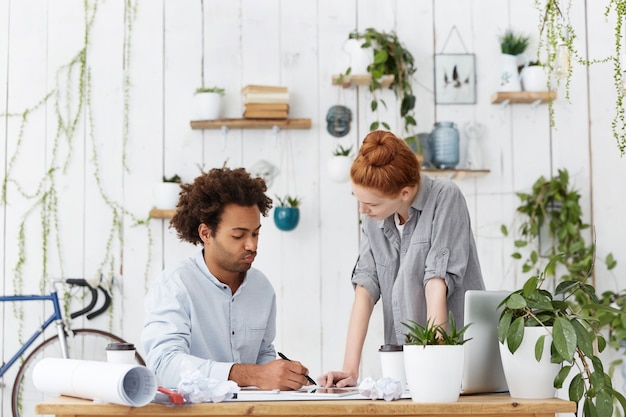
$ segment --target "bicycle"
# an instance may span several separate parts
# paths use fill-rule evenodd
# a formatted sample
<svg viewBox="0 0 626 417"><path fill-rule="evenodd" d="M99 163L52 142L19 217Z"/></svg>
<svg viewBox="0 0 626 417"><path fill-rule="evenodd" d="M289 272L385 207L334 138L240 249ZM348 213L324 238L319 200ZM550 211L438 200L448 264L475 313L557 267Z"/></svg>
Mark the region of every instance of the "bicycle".
<svg viewBox="0 0 626 417"><path fill-rule="evenodd" d="M28 410L34 415L34 405L50 396L35 389L32 379L32 370L37 363L44 358L64 358L106 361L106 346L110 343L126 343L123 339L107 331L85 328L71 329L63 315L55 285L65 283L73 287L83 287L89 289L91 296L90 302L85 308L70 314L71 320L84 314L89 320L107 311L112 299L107 290L100 286L94 288L88 284L86 280L70 278L55 281L53 288L47 295L16 295L0 296L0 302L51 301L53 308L53 312L7 362L0 367L0 379L38 339L50 325L55 324L57 329L57 334L46 339L35 347L26 357L20 366L12 388L11 401L12 413L14 417L22 417L28 414L23 411ZM104 302L98 309L94 310L98 302L98 295L100 291L104 296ZM135 358L138 364L145 365L143 358L137 352Z"/></svg>

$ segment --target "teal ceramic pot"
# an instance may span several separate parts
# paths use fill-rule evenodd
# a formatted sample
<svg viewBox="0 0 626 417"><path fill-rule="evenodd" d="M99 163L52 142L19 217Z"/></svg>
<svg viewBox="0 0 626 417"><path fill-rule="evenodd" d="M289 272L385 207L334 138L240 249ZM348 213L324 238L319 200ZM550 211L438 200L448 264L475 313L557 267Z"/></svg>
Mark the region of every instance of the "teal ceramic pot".
<svg viewBox="0 0 626 417"><path fill-rule="evenodd" d="M460 157L459 152L459 133L453 122L438 122L429 136L429 152L430 162L436 167L440 169L454 169L459 162Z"/></svg>
<svg viewBox="0 0 626 417"><path fill-rule="evenodd" d="M295 207L275 207L274 212L274 221L276 225L280 230L285 231L290 231L294 229L298 224L299 220L299 208Z"/></svg>

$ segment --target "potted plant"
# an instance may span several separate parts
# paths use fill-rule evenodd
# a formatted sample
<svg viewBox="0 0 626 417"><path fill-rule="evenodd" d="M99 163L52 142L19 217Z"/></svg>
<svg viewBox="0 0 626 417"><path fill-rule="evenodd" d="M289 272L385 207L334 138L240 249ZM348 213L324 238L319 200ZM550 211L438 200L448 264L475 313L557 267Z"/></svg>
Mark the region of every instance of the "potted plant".
<svg viewBox="0 0 626 417"><path fill-rule="evenodd" d="M521 81L523 90L526 91L543 92L548 91L548 78L546 74L546 69L544 65L538 61L530 61L527 66L521 72Z"/></svg>
<svg viewBox="0 0 626 417"><path fill-rule="evenodd" d="M526 329L541 327L545 333L537 338L534 344L534 360L538 361L550 354L550 362L560 366L553 383L553 388L562 388L566 380L570 380L567 390L570 400L578 404L582 399L583 415L591 417L609 417L613 415L614 402L618 401L623 411L626 407L626 398L612 387L610 376L604 370L603 365L595 350L602 352L606 346L606 341L595 317L598 311L606 308L598 298L594 287L583 280L570 279L560 282L553 293L543 288L547 277L553 276L562 254L552 256L543 272L528 279L522 288L511 293L502 303L503 308L498 326L498 337L502 348L514 354L520 347L527 336ZM536 385L539 381L536 373L532 375L532 384L528 378L517 384L514 376L509 373L503 356L503 367L512 397L519 395L515 390L520 385ZM582 298L589 300L583 306L578 302ZM525 362L526 367L532 367L532 359Z"/></svg>
<svg viewBox="0 0 626 417"><path fill-rule="evenodd" d="M336 182L343 183L348 181L350 177L350 170L352 163L352 155L351 157L352 146L345 148L340 144L333 152L333 156L328 161L328 169L330 178Z"/></svg>
<svg viewBox="0 0 626 417"><path fill-rule="evenodd" d="M195 120L213 120L220 118L221 100L225 93L225 89L218 87L200 87L195 90L194 96L195 100Z"/></svg>
<svg viewBox="0 0 626 417"><path fill-rule="evenodd" d="M522 272L527 273L534 269L536 276L541 269L541 259L561 254L557 259L563 271L558 280L576 279L582 281L595 264L595 245L586 243L584 233L590 226L582 220L583 210L580 204L581 195L569 184L569 173L567 169L559 169L557 175L547 180L543 175L536 180L529 193L521 192L516 193L521 203L516 209L522 219L517 228L517 235L514 242L515 250L511 257L523 261ZM604 261L608 271L617 266L613 255L609 252ZM501 228L504 235L508 237L508 229L504 224Z"/></svg>
<svg viewBox="0 0 626 417"><path fill-rule="evenodd" d="M281 197L276 195L278 202L278 206L274 208L274 222L279 229L283 231L291 231L298 225L299 219L299 206L301 202L301 198L288 195Z"/></svg>
<svg viewBox="0 0 626 417"><path fill-rule="evenodd" d="M512 30L508 30L499 38L501 53L501 65L500 82L499 91L506 92L521 91L521 86L520 73L518 69L520 57L523 57L525 61L523 65L525 68L528 62L523 54L528 46L530 38L525 35L516 33Z"/></svg>
<svg viewBox="0 0 626 417"><path fill-rule="evenodd" d="M389 32L379 31L373 28L368 28L361 32L355 30L349 34L349 39L354 39L362 41L361 48L372 50L372 58L366 72L372 77L368 86L373 98L370 103L371 110L377 114L380 105L387 107L386 102L375 93L383 88L382 81L385 76L393 75L393 79L387 88L392 90L400 101L399 114L404 122L404 130L411 138L411 128L417 125L414 116L415 98L412 87L411 78L416 71L413 55L399 39L395 32ZM376 130L382 127L391 131L390 124L377 118L377 120L371 123L370 130ZM339 83L342 84L342 78L350 74L352 69L348 68L344 74L340 76Z"/></svg>
<svg viewBox="0 0 626 417"><path fill-rule="evenodd" d="M180 190L181 178L176 174L170 177L163 176L161 183L155 184L153 195L156 209L172 209L177 206L179 197Z"/></svg>
<svg viewBox="0 0 626 417"><path fill-rule="evenodd" d="M430 403L453 402L457 401L461 391L464 365L464 343L472 339L464 339L463 336L470 324L458 330L451 311L446 325L436 325L430 321L425 325L410 320L406 323L402 323L409 330L405 335L405 342L403 349L405 372L412 399L415 402Z"/></svg>

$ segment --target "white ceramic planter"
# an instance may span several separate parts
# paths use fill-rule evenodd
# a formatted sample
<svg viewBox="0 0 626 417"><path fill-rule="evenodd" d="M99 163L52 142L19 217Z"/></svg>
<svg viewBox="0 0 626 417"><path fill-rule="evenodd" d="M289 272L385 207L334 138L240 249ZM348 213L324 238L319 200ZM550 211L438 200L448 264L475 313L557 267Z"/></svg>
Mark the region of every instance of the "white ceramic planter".
<svg viewBox="0 0 626 417"><path fill-rule="evenodd" d="M167 182L160 183L154 184L153 192L154 206L159 209L175 209L179 199L179 194L181 190L179 183Z"/></svg>
<svg viewBox="0 0 626 417"><path fill-rule="evenodd" d="M552 341L552 337L544 327L525 327L523 340L517 351L513 355L505 344L500 343L500 353L503 369L511 397L530 399L542 399L555 397L556 391L554 384L554 380L562 365L550 363L550 348ZM535 357L535 346L538 339L542 335L546 335L542 357L539 363Z"/></svg>
<svg viewBox="0 0 626 417"><path fill-rule="evenodd" d="M545 73L544 68L540 66L527 66L522 72L522 86L524 91L543 92L548 91L547 84L547 77Z"/></svg>
<svg viewBox="0 0 626 417"><path fill-rule="evenodd" d="M346 156L332 156L328 161L328 168L329 176L332 180L336 182L341 183L347 182L350 178L350 169L353 161L352 157Z"/></svg>
<svg viewBox="0 0 626 417"><path fill-rule="evenodd" d="M521 91L521 78L518 69L518 57L513 55L505 54L501 54L501 64L500 83L498 91L503 92L514 92Z"/></svg>
<svg viewBox="0 0 626 417"><path fill-rule="evenodd" d="M362 48L363 40L349 39L344 44L343 51L347 54L346 67L351 67L351 75L363 75L368 74L368 67L373 61L373 52L371 48Z"/></svg>
<svg viewBox="0 0 626 417"><path fill-rule="evenodd" d="M215 120L220 118L220 114L222 97L221 93L212 92L194 93L194 111L192 119L195 120Z"/></svg>
<svg viewBox="0 0 626 417"><path fill-rule="evenodd" d="M411 397L414 402L425 403L437 403L456 402L460 396L464 365L464 345L444 346L427 346L403 345L405 371L408 387L411 393Z"/></svg>

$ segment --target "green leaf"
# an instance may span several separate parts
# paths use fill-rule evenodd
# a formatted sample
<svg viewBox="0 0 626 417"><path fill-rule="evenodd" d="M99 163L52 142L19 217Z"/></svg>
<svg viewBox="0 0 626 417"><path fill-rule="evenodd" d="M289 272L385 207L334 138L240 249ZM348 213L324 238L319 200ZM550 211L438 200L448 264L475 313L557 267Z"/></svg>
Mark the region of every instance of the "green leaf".
<svg viewBox="0 0 626 417"><path fill-rule="evenodd" d="M575 375L570 383L569 390L569 397L571 401L578 403L582 398L584 394L584 388L585 390L584 381L582 375L579 373Z"/></svg>
<svg viewBox="0 0 626 417"><path fill-rule="evenodd" d="M509 310L504 310L500 318L497 329L498 339L501 343L505 342L511 322L512 318L512 312Z"/></svg>
<svg viewBox="0 0 626 417"><path fill-rule="evenodd" d="M598 416L603 417L611 417L613 414L613 402L611 394L605 390L600 390L602 391L597 392L596 405Z"/></svg>
<svg viewBox="0 0 626 417"><path fill-rule="evenodd" d="M535 358L538 363L541 359L543 354L544 345L545 341L545 335L541 335L537 340L537 341L535 345Z"/></svg>
<svg viewBox="0 0 626 417"><path fill-rule="evenodd" d="M576 333L577 342L577 346L582 350L585 355L592 358L594 354L593 345L594 334L588 331L580 322L576 320L572 320L571 323Z"/></svg>
<svg viewBox="0 0 626 417"><path fill-rule="evenodd" d="M511 353L515 353L521 344L523 338L524 330L524 321L522 317L517 317L511 324L508 331L507 338L507 345Z"/></svg>
<svg viewBox="0 0 626 417"><path fill-rule="evenodd" d="M565 380L569 374L572 367L571 365L566 365L561 368L554 381L554 384L555 388L559 389L563 387L563 384Z"/></svg>
<svg viewBox="0 0 626 417"><path fill-rule="evenodd" d="M570 322L566 319L562 317L558 317L554 322L552 336L553 334L553 343L555 348L562 358L572 363L577 344L576 331Z"/></svg>
<svg viewBox="0 0 626 417"><path fill-rule="evenodd" d="M506 306L507 308L512 309L521 309L527 307L526 299L519 294L515 293L512 293L507 299Z"/></svg>

